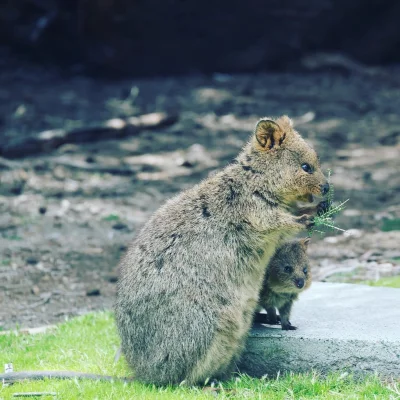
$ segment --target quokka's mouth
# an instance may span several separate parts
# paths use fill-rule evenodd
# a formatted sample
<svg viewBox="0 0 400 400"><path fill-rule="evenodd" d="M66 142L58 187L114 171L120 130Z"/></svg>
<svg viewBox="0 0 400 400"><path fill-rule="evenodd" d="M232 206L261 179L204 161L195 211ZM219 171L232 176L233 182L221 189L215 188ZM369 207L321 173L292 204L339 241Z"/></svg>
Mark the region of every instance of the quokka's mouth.
<svg viewBox="0 0 400 400"><path fill-rule="evenodd" d="M299 197L298 200L304 202L312 203L314 200L314 195L310 193Z"/></svg>

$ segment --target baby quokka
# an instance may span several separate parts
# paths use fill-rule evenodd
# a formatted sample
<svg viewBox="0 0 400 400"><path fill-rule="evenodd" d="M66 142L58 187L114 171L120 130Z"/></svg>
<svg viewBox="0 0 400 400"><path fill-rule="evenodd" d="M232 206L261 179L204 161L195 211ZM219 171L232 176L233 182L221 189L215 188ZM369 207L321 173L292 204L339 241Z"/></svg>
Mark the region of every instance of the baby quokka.
<svg viewBox="0 0 400 400"><path fill-rule="evenodd" d="M309 242L309 238L290 241L279 247L269 263L265 274L262 288L260 293L259 306L267 311L267 314L257 313L255 315L254 322L270 324L281 324L283 330L293 330L297 329L289 320L293 302L298 299L299 294L310 287L312 280L310 265L306 252ZM276 312L277 308L279 312L278 316Z"/></svg>

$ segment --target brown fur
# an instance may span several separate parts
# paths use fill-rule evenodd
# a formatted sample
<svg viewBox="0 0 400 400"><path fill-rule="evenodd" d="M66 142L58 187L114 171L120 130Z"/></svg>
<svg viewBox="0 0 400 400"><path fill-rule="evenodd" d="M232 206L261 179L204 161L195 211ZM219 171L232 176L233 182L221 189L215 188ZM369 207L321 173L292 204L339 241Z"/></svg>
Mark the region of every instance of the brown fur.
<svg viewBox="0 0 400 400"><path fill-rule="evenodd" d="M229 373L241 352L253 318L266 267L277 246L285 240L310 226L312 219L310 215L294 216L290 207L299 197L320 194L320 187L326 180L319 167L316 153L293 128L288 117L282 117L274 121L267 119L260 120L250 140L233 164L229 165L220 172L170 200L159 209L143 228L121 262L116 305L116 320L122 343L122 349L138 380L159 385L179 383L185 381L190 384L203 382L209 377L222 377ZM305 162L310 163L315 170L313 174L306 173L300 166Z"/></svg>
<svg viewBox="0 0 400 400"><path fill-rule="evenodd" d="M283 330L291 330L296 329L289 320L293 302L298 299L299 294L310 287L312 281L312 277L309 260L306 254L309 239L300 239L285 243L278 249L272 258L267 268L260 294L259 305L267 311L267 316L264 314L256 314L254 321L263 323L276 324L280 322ZM304 280L304 285L300 288L295 285L300 279ZM279 318L276 313L276 307L279 312Z"/></svg>

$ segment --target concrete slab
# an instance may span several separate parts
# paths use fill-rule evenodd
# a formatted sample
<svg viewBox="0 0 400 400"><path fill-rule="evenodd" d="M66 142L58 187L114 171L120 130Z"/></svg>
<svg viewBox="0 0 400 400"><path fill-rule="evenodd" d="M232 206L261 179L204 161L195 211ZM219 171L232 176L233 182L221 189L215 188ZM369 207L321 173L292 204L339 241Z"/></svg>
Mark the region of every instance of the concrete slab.
<svg viewBox="0 0 400 400"><path fill-rule="evenodd" d="M324 374L333 371L348 371L356 375L376 372L385 377L391 376L400 377L400 289L371 287L364 285L321 283L313 283L310 289L300 296L300 300L295 303L291 320L292 324L299 328L295 331L282 331L279 327L273 328L268 325L260 325L253 329L248 340L245 352L239 365L241 371L253 376L275 376L278 372L307 372L315 370Z"/></svg>

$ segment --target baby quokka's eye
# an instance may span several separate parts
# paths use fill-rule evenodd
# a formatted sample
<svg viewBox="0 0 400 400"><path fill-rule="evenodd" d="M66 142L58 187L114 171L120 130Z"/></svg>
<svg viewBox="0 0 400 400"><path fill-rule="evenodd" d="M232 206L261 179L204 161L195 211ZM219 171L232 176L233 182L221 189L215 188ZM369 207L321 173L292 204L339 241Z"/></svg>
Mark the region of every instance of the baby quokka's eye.
<svg viewBox="0 0 400 400"><path fill-rule="evenodd" d="M312 167L307 163L305 163L301 165L301 168L306 172L310 174L314 173L313 172L313 171Z"/></svg>
<svg viewBox="0 0 400 400"><path fill-rule="evenodd" d="M284 272L289 273L293 272L292 271L292 267L288 266L285 266L284 268Z"/></svg>
<svg viewBox="0 0 400 400"><path fill-rule="evenodd" d="M308 268L306 267L303 268L303 273L306 274L308 273Z"/></svg>

